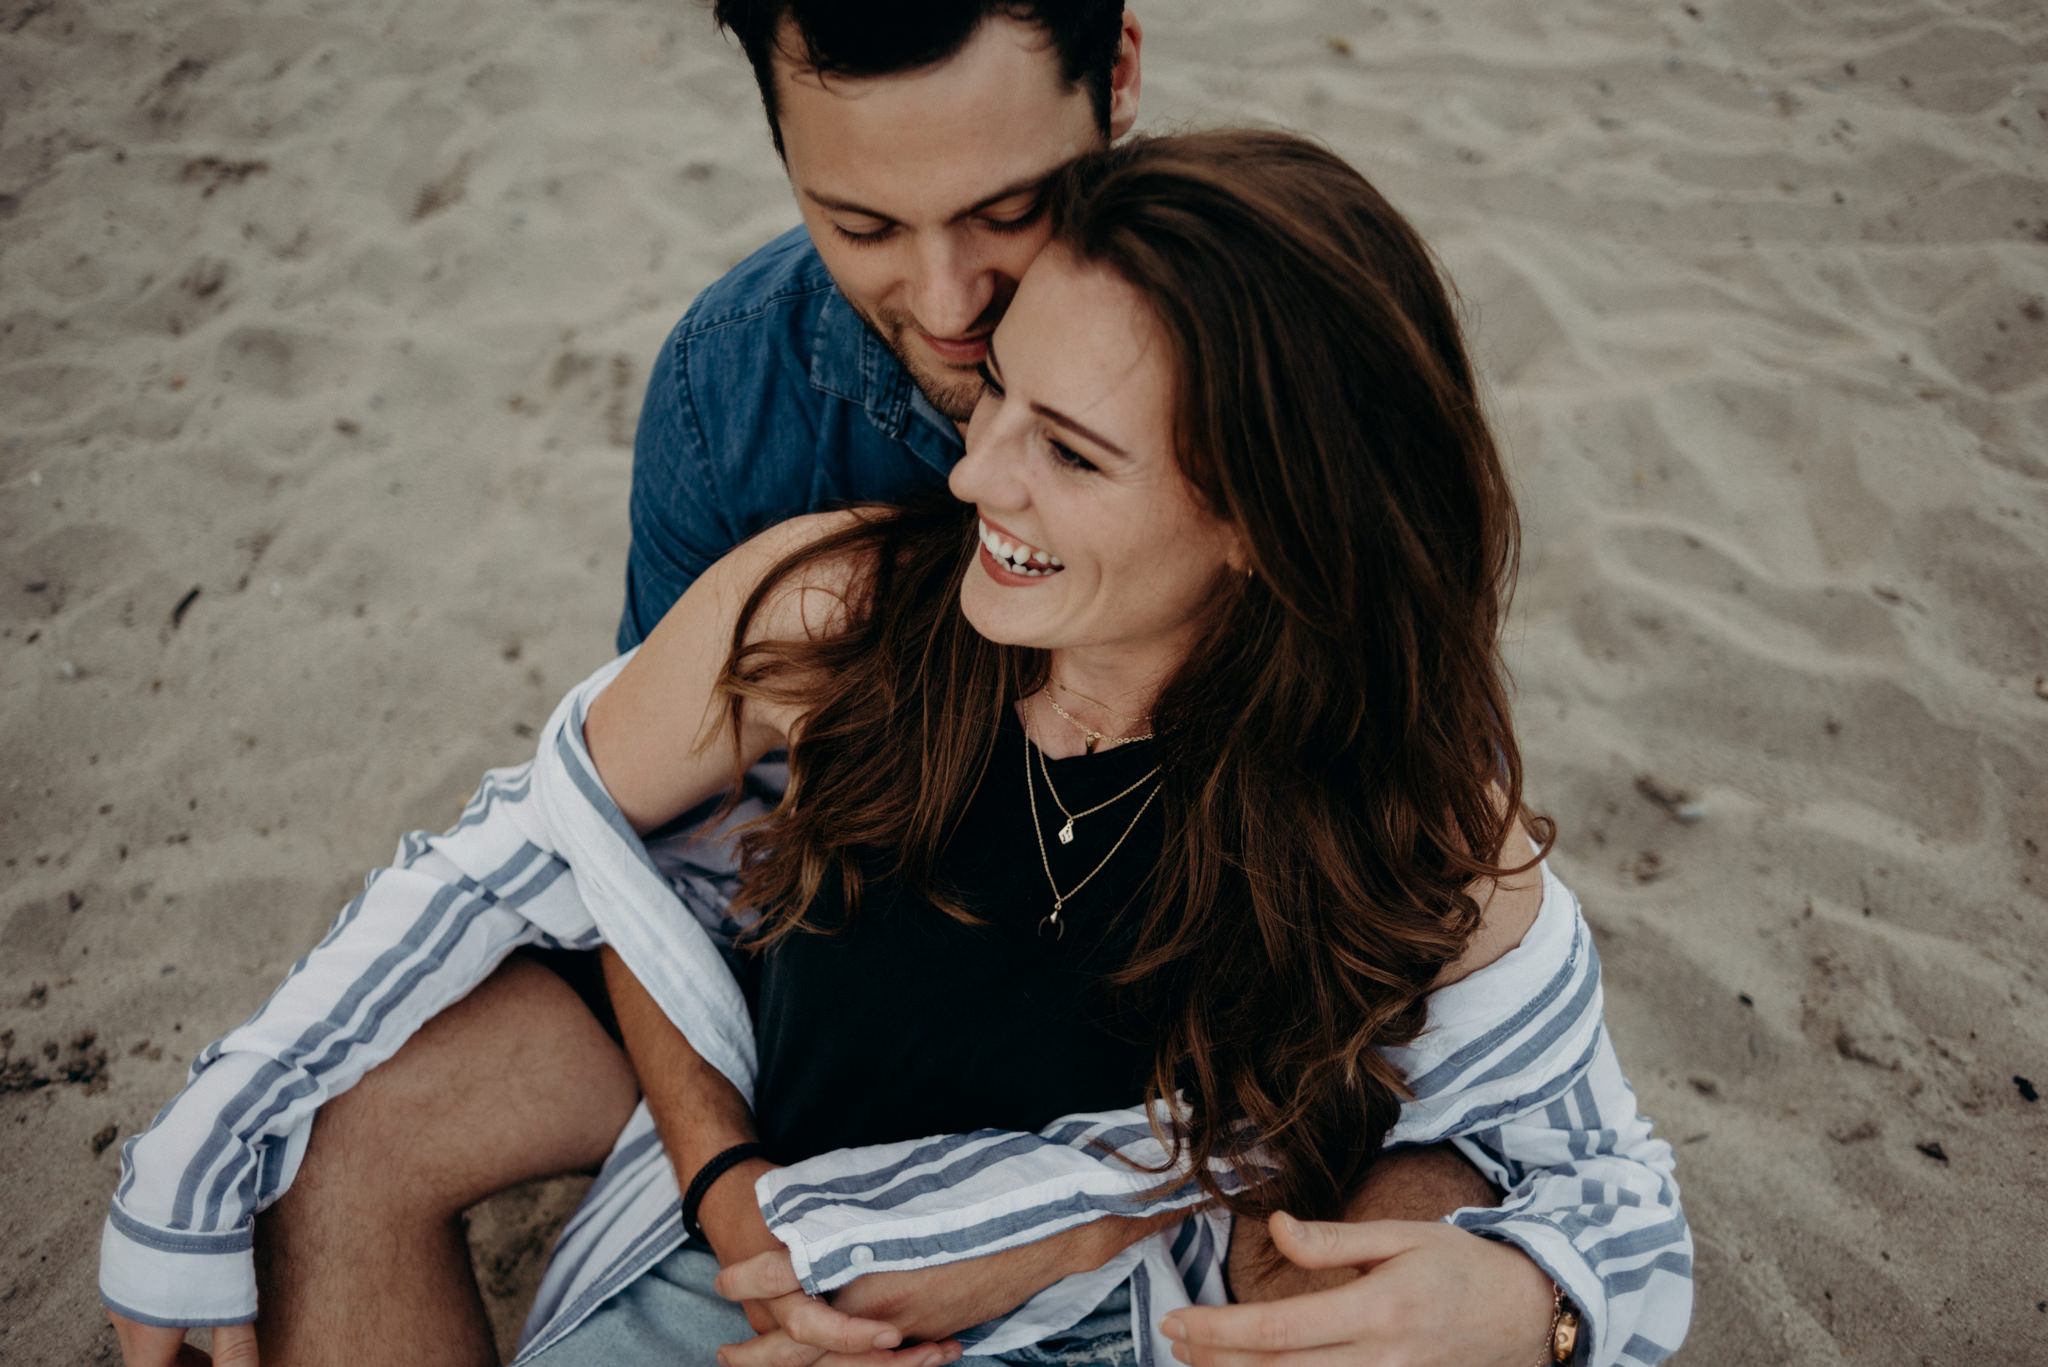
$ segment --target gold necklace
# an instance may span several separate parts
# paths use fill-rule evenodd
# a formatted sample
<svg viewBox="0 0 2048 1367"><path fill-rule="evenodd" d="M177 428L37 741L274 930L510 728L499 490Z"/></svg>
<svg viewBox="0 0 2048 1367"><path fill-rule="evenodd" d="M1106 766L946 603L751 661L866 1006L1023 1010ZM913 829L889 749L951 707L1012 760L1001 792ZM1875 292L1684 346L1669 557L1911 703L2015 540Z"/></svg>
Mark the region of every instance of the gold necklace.
<svg viewBox="0 0 2048 1367"><path fill-rule="evenodd" d="M1036 806L1035 785L1032 781L1032 753L1036 747L1031 736L1027 718L1024 725L1025 755L1025 773L1027 784L1027 795L1042 866L1053 894L1053 911L1039 922L1038 931L1042 938L1050 931L1054 941L1063 938L1064 924L1060 919L1065 900L1076 895L1105 867L1127 840L1159 791L1159 784L1148 794L1124 832L1100 862L1074 887L1062 893L1052 873Z"/></svg>
<svg viewBox="0 0 2048 1367"><path fill-rule="evenodd" d="M1142 725L1150 720L1150 714L1136 715L1124 713L1093 697L1079 692L1056 678L1050 678L1053 686L1068 694L1093 705L1121 720L1137 725Z"/></svg>
<svg viewBox="0 0 2048 1367"><path fill-rule="evenodd" d="M1048 693L1040 693L1057 714L1083 734L1084 753L1093 754L1099 742L1106 740L1114 744L1122 744L1155 739L1154 733L1113 736L1089 727L1068 712Z"/></svg>
<svg viewBox="0 0 2048 1367"><path fill-rule="evenodd" d="M1053 784L1044 752L1040 748L1037 753L1037 762L1049 793L1066 821L1056 834L1061 844L1071 844L1075 835L1075 824L1078 819L1098 812L1127 796L1157 775L1161 766L1156 765L1138 780L1112 797L1080 812L1073 812L1068 810Z"/></svg>

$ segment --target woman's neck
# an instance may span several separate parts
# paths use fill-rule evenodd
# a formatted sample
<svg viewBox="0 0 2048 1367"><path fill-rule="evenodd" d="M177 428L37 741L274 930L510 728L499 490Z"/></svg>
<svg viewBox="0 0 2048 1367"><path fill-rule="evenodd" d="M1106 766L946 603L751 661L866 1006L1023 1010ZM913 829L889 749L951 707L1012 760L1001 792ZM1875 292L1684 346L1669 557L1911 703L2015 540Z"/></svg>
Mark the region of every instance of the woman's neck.
<svg viewBox="0 0 2048 1367"><path fill-rule="evenodd" d="M1025 700L1023 712L1037 743L1050 757L1060 758L1112 748L1124 740L1151 734L1151 710L1167 674L1156 662L1075 651L1054 651L1050 657L1048 681L1039 694Z"/></svg>

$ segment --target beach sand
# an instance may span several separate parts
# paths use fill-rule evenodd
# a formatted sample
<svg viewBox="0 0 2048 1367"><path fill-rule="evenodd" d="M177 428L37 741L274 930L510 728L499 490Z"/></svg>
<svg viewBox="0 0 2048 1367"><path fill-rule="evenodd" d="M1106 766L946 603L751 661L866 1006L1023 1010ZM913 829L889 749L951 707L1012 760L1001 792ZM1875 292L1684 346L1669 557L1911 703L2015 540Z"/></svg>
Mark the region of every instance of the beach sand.
<svg viewBox="0 0 2048 1367"><path fill-rule="evenodd" d="M1493 0L1453 5L1146 1L1144 126L1267 120L1327 138L1418 220L1463 288L1524 503L1527 537L1512 645L1533 801L1561 822L1556 862L1598 930L1617 1045L1650 1113L1674 1144L1698 1250L1699 1307L1684 1363L2000 1364L2048 1361L2048 791L2048 20L2037 3ZM0 1360L21 1365L117 1361L93 1288L98 1234L120 1147L178 1087L192 1052L249 1012L408 827L447 825L485 767L519 761L557 695L608 656L620 598L631 431L654 348L697 290L795 218L742 60L693 4L122 3L0 2L0 1111ZM507 1195L472 1217L480 1276L509 1343L574 1180Z"/></svg>

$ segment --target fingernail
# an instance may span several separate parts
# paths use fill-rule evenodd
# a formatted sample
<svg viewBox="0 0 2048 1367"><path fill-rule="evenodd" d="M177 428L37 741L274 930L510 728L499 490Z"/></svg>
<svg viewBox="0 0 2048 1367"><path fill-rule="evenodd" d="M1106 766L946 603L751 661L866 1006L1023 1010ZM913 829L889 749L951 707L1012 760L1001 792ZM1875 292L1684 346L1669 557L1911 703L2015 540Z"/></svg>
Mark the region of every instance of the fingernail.
<svg viewBox="0 0 2048 1367"><path fill-rule="evenodd" d="M1301 1232L1301 1222L1286 1212L1274 1212L1269 1223L1274 1227L1283 1229L1290 1234L1297 1234Z"/></svg>
<svg viewBox="0 0 2048 1367"><path fill-rule="evenodd" d="M1161 1329L1168 1337L1177 1339L1185 1336L1184 1322L1176 1315L1168 1315L1162 1322Z"/></svg>
<svg viewBox="0 0 2048 1367"><path fill-rule="evenodd" d="M901 1334L893 1329L885 1329L874 1336L873 1346L879 1350L893 1350L901 1344L902 1340Z"/></svg>

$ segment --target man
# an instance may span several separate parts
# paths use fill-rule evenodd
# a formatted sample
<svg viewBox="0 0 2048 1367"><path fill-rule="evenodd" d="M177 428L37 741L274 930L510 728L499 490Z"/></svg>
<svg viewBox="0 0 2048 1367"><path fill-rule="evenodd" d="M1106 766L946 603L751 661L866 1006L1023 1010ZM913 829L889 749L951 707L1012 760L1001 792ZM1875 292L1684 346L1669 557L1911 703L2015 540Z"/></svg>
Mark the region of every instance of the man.
<svg viewBox="0 0 2048 1367"><path fill-rule="evenodd" d="M716 15L748 52L804 221L703 293L656 358L636 444L627 599L618 644L634 647L696 576L739 540L782 518L837 499L887 498L942 480L957 454L987 336L1046 235L1036 186L1058 164L1128 130L1137 115L1142 33L1134 17L1101 0L1035 4L721 0ZM634 1074L602 1024L586 954L506 960L480 959L467 979L443 961L351 1048L374 1067L349 1091L347 1066L327 1075L334 1100L235 1178L207 1181L255 1208L282 1191L254 1231L264 1361L489 1362L494 1355L458 1222L461 1210L496 1189L602 1161L635 1105ZM1349 1281L1348 1264L1382 1263L1349 1292L1282 1300L1256 1321L1237 1311L1193 1311L1183 1323L1193 1361L1280 1333L1299 1345L1338 1345L1403 1333L1447 1350L1486 1316L1485 1296L1413 1313L1438 1254L1436 1226L1335 1227L1322 1252L1312 1231L1281 1230L1279 1244L1298 1264ZM125 1212L188 1100L134 1147L109 1232L104 1285L130 1367L173 1362L183 1325L216 1323L216 1361L253 1362L256 1342L240 1288L199 1307L177 1282L197 1267L247 1260L246 1234ZM1099 1261L1149 1228L1107 1222L1014 1254L934 1268L890 1285L895 1303L915 1302L918 1323L964 1327L989 1313L992 1284L1018 1299L1076 1259ZM1351 1214L1429 1219L1494 1198L1472 1167L1441 1152L1386 1162ZM1308 1277L1261 1279L1233 1247L1239 1297L1308 1289ZM871 1358L929 1367L947 1355L917 1344ZM713 1201L747 1200L744 1165L713 1187ZM434 888L431 855L386 872ZM758 1280L739 1289L766 1304L792 1288ZM885 1320L853 1283L839 1303ZM650 1003L622 994L627 1030Z"/></svg>

